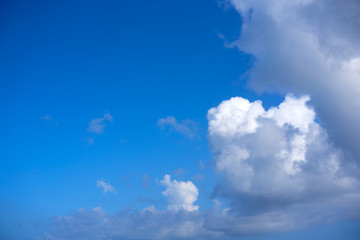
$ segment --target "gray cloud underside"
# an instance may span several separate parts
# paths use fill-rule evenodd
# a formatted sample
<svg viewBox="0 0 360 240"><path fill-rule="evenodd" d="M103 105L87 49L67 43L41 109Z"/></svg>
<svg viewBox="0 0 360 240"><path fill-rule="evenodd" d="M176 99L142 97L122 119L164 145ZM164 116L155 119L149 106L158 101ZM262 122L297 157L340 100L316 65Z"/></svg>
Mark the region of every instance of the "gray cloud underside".
<svg viewBox="0 0 360 240"><path fill-rule="evenodd" d="M250 77L249 86L260 92L266 91L284 93L306 94L310 96L313 105L323 126L327 129L331 139L335 144L348 152L347 160L360 162L360 149L357 144L360 136L360 113L359 109L360 105L360 1L356 0L301 0L297 1L275 0L266 1L230 0L243 17L244 23L241 36L233 45L255 57L254 67L250 70Z"/></svg>

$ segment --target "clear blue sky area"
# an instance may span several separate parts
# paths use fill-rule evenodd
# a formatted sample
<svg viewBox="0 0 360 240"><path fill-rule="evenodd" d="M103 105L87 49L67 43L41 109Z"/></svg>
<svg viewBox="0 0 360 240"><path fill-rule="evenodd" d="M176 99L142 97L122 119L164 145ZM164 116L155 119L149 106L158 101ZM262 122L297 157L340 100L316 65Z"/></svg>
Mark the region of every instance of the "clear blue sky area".
<svg viewBox="0 0 360 240"><path fill-rule="evenodd" d="M221 7L216 1L203 0L144 1L1 1L0 8L0 100L2 112L0 120L0 162L0 239L33 239L49 229L53 216L70 215L79 208L90 209L99 206L109 214L114 214L125 208L142 209L150 205L160 209L166 209L166 200L162 193L164 187L158 182L168 173L174 179L192 181L200 191L197 203L202 211L213 207L211 196L214 188L222 178L215 173L207 139L207 110L234 96L241 96L250 100L262 99L265 108L279 104L284 96L272 94L259 94L246 87L246 77L254 62L254 57L235 48L227 48L225 43L235 41L240 36L242 21L240 15L232 8ZM358 239L360 232L358 223L347 222L335 225L327 225L289 232L250 236L241 239ZM174 116L180 122L191 119L196 127L196 136L190 137L169 128L162 129L158 124L158 119ZM102 133L98 134L87 130L91 120L104 117L106 113L111 114L113 121L107 121ZM103 193L95 182L101 178L116 188L116 193Z"/></svg>

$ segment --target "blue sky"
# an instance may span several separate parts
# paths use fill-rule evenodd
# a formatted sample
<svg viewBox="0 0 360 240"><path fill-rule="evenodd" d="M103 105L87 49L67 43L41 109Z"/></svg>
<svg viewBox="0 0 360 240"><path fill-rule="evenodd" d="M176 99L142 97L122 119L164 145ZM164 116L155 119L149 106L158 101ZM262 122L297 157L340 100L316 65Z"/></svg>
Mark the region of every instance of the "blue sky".
<svg viewBox="0 0 360 240"><path fill-rule="evenodd" d="M354 142L360 134L355 124L360 115L352 110L359 106L360 51L356 23L352 23L360 8L358 3L348 0L341 4L335 1L323 10L323 0L288 4L256 1L177 1L14 1L6 1L1 4L0 37L1 126L0 215L0 236L5 239L131 239L141 236L125 230L143 228L144 234L152 239L226 239L355 239L360 233L358 200L360 195L358 166L360 154ZM159 219L157 229L172 229L167 235L156 235L145 220ZM184 231L187 221L196 227L188 235L179 234ZM78 234L61 224L84 230ZM135 221L134 225L121 225L122 221ZM86 220L95 218L95 224L87 224ZM266 227L273 219L274 227ZM119 234L115 229L126 229ZM172 177L166 182L165 174Z"/></svg>

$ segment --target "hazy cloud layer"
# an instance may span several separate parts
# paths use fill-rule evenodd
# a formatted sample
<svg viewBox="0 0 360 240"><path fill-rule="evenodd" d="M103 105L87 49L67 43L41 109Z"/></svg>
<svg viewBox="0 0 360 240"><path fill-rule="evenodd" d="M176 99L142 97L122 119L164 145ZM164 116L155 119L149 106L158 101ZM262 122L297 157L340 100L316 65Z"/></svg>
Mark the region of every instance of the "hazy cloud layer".
<svg viewBox="0 0 360 240"><path fill-rule="evenodd" d="M192 138L197 135L198 130L194 121L188 119L180 122L173 116L167 116L169 117L159 119L158 121L158 125L163 129L168 128L173 131L177 132L190 138Z"/></svg>
<svg viewBox="0 0 360 240"><path fill-rule="evenodd" d="M88 132L93 132L91 133L99 134L103 133L103 131L106 126L106 122L112 122L113 120L113 116L108 113L104 114L104 117L100 118L96 118L90 121L89 125L87 129Z"/></svg>
<svg viewBox="0 0 360 240"><path fill-rule="evenodd" d="M326 128L331 138L335 144L348 151L360 162L360 150L357 140L360 136L360 129L357 125L360 121L360 111L356 111L360 105L360 20L360 0L300 0L296 1L284 0L231 0L231 2L239 12L244 20L240 39L232 44L241 50L254 56L254 66L251 70L249 85L257 91L274 91L286 94L290 92L309 95L322 125ZM352 159L348 156L347 161Z"/></svg>
<svg viewBox="0 0 360 240"><path fill-rule="evenodd" d="M337 201L331 202L324 202L320 201L304 207L300 205L287 208L280 211L270 211L255 215L241 216L229 213L228 208L219 212L214 210L201 212L199 211L163 211L157 210L153 207L149 207L143 210L123 210L114 215L105 213L102 209L98 207L91 210L80 209L74 213L68 216L61 216L53 219L53 227L41 237L38 239L57 240L64 240L107 239L111 240L120 239L132 240L141 239L157 240L190 239L195 240L204 239L232 239L238 237L276 231L285 231L313 225L319 223L330 222L335 218L342 217L336 214L345 210L350 210L349 205L357 203L346 199L341 199L342 203L348 203L339 210ZM336 208L329 212L327 208L323 209L323 203L328 207L332 206Z"/></svg>
<svg viewBox="0 0 360 240"><path fill-rule="evenodd" d="M148 239L211 239L218 234L204 228L204 216L198 212L193 212L181 211L177 212L171 211L158 211L152 207L139 211L134 211L124 210L114 215L108 215L100 207L89 211L81 209L69 216L58 217L54 219L54 228L44 235L43 239L55 240L56 239L75 239L79 240L86 239Z"/></svg>

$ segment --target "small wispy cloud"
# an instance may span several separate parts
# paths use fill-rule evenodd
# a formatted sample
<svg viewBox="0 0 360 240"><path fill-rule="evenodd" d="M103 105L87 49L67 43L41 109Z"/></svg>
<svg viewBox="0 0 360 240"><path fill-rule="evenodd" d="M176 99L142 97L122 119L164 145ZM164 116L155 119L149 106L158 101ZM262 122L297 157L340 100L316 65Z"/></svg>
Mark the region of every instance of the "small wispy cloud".
<svg viewBox="0 0 360 240"><path fill-rule="evenodd" d="M197 135L198 130L194 121L189 119L188 120L184 120L180 122L173 116L169 116L165 118L160 118L158 121L158 125L163 129L169 128L170 129L181 134L190 138L192 138Z"/></svg>
<svg viewBox="0 0 360 240"><path fill-rule="evenodd" d="M150 189L150 182L151 180L148 174L144 174L142 177L142 187L145 189Z"/></svg>
<svg viewBox="0 0 360 240"><path fill-rule="evenodd" d="M177 176L181 176L185 174L186 170L183 169L183 168L180 168L176 169L173 173Z"/></svg>
<svg viewBox="0 0 360 240"><path fill-rule="evenodd" d="M87 139L88 145L92 145L94 142L94 138L91 137Z"/></svg>
<svg viewBox="0 0 360 240"><path fill-rule="evenodd" d="M106 122L111 122L113 121L113 117L111 114L107 113L101 118L96 118L90 121L89 125L87 129L87 131L92 133L99 134L103 133L103 131L106 126Z"/></svg>
<svg viewBox="0 0 360 240"><path fill-rule="evenodd" d="M115 187L114 187L108 183L106 183L104 179L101 179L96 181L96 185L97 187L102 189L104 194L108 193L106 192L116 193L116 191Z"/></svg>
<svg viewBox="0 0 360 240"><path fill-rule="evenodd" d="M224 34L220 33L218 33L217 36L218 38L224 40L222 39L226 39L225 38Z"/></svg>
<svg viewBox="0 0 360 240"><path fill-rule="evenodd" d="M55 119L50 115L48 114L43 116L42 115L41 119L47 121L51 121Z"/></svg>
<svg viewBox="0 0 360 240"><path fill-rule="evenodd" d="M196 181L202 181L206 178L205 177L203 174L197 173L196 175L192 176L192 179Z"/></svg>

